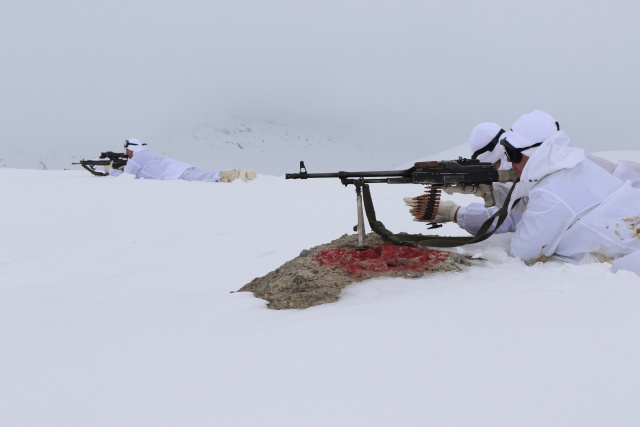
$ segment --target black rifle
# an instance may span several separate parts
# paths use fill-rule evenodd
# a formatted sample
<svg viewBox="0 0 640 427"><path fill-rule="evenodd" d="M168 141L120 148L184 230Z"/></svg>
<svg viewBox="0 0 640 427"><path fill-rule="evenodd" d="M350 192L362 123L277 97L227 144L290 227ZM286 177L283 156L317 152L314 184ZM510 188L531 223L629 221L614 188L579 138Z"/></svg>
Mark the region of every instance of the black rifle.
<svg viewBox="0 0 640 427"><path fill-rule="evenodd" d="M106 176L110 174L102 172L95 169L95 166L106 166L113 162L112 167L116 169L119 169L123 167L127 164L128 158L125 153L117 153L110 151L106 152L102 152L99 157L100 160L87 160L83 159L76 163L71 163L74 165L80 164L83 168L87 170L94 175L99 176Z"/></svg>
<svg viewBox="0 0 640 427"><path fill-rule="evenodd" d="M359 233L359 246L363 248L364 228L364 221L362 215L362 198L361 189L365 194L365 206L370 224L373 230L382 235L378 230L383 228L385 233L389 233L380 222L375 219L375 212L368 187L368 183L405 184L421 184L425 186L425 194L422 200L427 202L419 207L414 214L417 219L429 221L434 219L438 208L441 190L471 194L475 194L484 198L486 207L495 205L491 184L495 182L510 182L515 181L512 171L498 171L492 163L481 162L477 159L469 159L459 158L458 160L417 162L413 167L403 170L352 172L342 171L334 173L308 173L303 161L300 162L300 173L285 173L285 179L339 178L345 186L353 184L356 188L358 211L358 225L353 229ZM430 222L432 228L439 227L439 224ZM377 228L373 223L380 224Z"/></svg>

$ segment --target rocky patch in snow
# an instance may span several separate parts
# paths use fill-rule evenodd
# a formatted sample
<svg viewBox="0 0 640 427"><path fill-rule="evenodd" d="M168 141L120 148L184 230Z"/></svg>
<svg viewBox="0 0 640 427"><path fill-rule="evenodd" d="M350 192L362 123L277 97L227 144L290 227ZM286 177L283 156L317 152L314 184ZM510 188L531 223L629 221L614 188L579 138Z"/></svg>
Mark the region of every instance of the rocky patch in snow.
<svg viewBox="0 0 640 427"><path fill-rule="evenodd" d="M461 265L466 265L470 263L465 256L445 251L433 249L421 249L405 246L400 246L385 242L374 233L369 233L365 238L366 249L357 249L357 235L345 235L331 242L302 251L300 255L262 277L256 278L241 288L238 292L253 292L256 297L267 300L269 309L300 309L337 301L343 288L352 283L378 277L396 277L417 278L434 272L459 270Z"/></svg>

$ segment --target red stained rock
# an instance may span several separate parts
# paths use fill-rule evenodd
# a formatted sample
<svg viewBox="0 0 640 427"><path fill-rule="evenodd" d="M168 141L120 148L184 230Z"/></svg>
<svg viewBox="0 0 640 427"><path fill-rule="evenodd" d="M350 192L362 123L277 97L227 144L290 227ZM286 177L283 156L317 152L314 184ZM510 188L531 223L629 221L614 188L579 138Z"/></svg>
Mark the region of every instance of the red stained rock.
<svg viewBox="0 0 640 427"><path fill-rule="evenodd" d="M355 277L360 277L370 272L422 272L434 269L437 265L450 260L451 253L430 249L420 249L412 247L395 245L390 243L384 243L363 250L340 248L331 248L323 250L316 256L316 260L320 266L336 266Z"/></svg>

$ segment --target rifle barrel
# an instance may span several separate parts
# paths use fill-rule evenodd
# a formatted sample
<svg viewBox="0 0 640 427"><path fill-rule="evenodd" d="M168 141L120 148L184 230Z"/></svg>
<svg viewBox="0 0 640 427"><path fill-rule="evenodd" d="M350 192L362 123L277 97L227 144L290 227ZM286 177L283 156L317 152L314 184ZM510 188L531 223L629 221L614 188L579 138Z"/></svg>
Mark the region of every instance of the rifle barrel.
<svg viewBox="0 0 640 427"><path fill-rule="evenodd" d="M408 170L394 170L392 171L367 171L359 172L341 171L333 173L309 173L305 172L295 173L289 173L285 174L285 179L297 179L320 178L374 178L397 177L402 177L411 176L411 172Z"/></svg>

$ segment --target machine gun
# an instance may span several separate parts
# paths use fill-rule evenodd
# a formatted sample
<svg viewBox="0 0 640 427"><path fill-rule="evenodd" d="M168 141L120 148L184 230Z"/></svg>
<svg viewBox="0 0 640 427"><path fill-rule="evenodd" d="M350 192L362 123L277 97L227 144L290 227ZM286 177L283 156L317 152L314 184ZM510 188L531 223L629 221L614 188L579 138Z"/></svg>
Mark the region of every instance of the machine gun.
<svg viewBox="0 0 640 427"><path fill-rule="evenodd" d="M492 163L481 162L477 159L465 159L461 157L457 160L417 162L413 167L403 170L352 172L343 171L332 173L308 173L303 161L300 162L300 173L286 173L284 179L339 178L342 184L346 186L353 184L356 188L358 223L353 229L359 233L358 243L359 247L364 247L363 190L365 197L365 206L370 225L374 231L384 237L393 234L384 228L383 224L376 220L368 185L370 183L403 184L423 184L425 194L412 199L415 203L412 213L417 220L428 222L432 229L442 225L432 222L436 215L442 190L448 193L461 193L478 195L484 199L486 207L494 206L495 202L491 184L495 182L515 182L516 178L512 171L498 171Z"/></svg>
<svg viewBox="0 0 640 427"><path fill-rule="evenodd" d="M106 152L102 152L99 157L99 160L88 160L82 159L80 162L72 163L72 165L81 165L85 169L94 175L99 176L108 176L109 174L95 169L96 166L105 166L110 165L113 161L112 167L116 169L122 168L126 165L128 158L125 153L117 153L110 151Z"/></svg>

